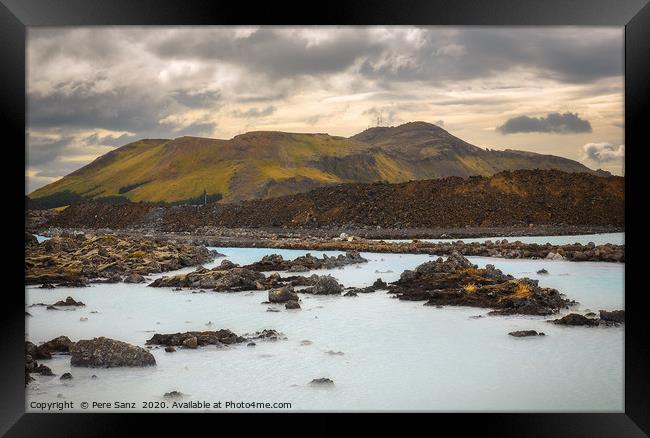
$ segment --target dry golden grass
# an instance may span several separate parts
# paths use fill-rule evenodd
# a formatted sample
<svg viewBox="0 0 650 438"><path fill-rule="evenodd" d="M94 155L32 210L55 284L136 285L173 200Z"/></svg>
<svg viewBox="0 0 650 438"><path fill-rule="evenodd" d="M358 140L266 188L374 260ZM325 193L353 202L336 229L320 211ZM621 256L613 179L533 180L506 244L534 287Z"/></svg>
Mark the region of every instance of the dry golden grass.
<svg viewBox="0 0 650 438"><path fill-rule="evenodd" d="M528 297L532 294L532 290L530 288L528 284L520 282L517 286L513 295L513 297L520 298L524 298Z"/></svg>
<svg viewBox="0 0 650 438"><path fill-rule="evenodd" d="M462 288L468 293L473 293L477 290L477 286L473 283L470 283L466 285Z"/></svg>

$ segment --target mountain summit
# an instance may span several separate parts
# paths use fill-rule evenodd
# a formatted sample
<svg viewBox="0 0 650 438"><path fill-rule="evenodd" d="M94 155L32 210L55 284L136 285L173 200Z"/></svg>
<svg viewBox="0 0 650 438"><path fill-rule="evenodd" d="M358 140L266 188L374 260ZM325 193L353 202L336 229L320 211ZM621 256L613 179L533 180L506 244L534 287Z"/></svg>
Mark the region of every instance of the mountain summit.
<svg viewBox="0 0 650 438"><path fill-rule="evenodd" d="M194 199L220 199L227 201L272 197L302 192L321 186L345 183L361 183L379 181L397 182L453 176L492 175L503 170L532 169L555 169L567 172L583 172L601 174L575 161L561 157L514 150L497 151L483 149L465 142L436 125L424 122L412 122L394 127L374 127L348 138L321 134L295 133L271 131L253 131L225 140L184 136L174 139L147 139L134 142L113 150L63 178L31 193L30 198L49 206L61 205L85 199L178 202Z"/></svg>

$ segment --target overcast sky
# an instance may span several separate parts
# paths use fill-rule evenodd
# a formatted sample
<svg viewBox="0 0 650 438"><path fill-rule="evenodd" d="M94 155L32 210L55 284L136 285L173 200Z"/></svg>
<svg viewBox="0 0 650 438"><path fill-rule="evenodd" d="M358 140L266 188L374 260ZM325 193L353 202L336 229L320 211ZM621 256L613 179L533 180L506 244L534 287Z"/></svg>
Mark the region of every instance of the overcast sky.
<svg viewBox="0 0 650 438"><path fill-rule="evenodd" d="M623 28L565 27L507 28L469 27L141 27L29 28L27 52L28 114L28 192L59 178L114 148L140 138L172 138L187 135L227 138L251 130L279 130L297 132L324 132L334 135L350 136L376 124L380 114L385 126L420 120L438 124L451 133L477 146L498 149L512 148L564 156L618 174L623 174L624 132Z"/></svg>

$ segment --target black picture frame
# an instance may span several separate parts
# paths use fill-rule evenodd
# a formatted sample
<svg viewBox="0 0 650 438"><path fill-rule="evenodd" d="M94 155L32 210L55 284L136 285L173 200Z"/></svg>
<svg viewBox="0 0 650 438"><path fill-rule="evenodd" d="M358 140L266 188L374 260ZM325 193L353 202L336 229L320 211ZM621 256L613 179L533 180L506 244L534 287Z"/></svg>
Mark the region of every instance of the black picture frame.
<svg viewBox="0 0 650 438"><path fill-rule="evenodd" d="M646 133L644 116L650 100L650 7L647 0L493 0L489 1L359 0L353 2L331 1L320 3L255 3L196 0L191 1L155 0L0 0L0 116L4 124L4 168L2 173L6 210L0 217L8 244L4 275L12 281L5 284L3 297L1 378L3 384L0 393L0 433L9 436L112 436L127 433L138 420L137 415L97 414L25 414L24 362L24 321L19 290L24 287L20 256L25 244L18 228L24 225L24 214L18 206L24 205L25 155L19 148L26 140L25 48L26 27L35 26L122 25L285 24L411 24L470 25L602 25L625 26L625 112L626 242L625 413L507 414L437 414L433 417L419 415L403 420L385 416L361 419L365 424L398 431L406 424L416 424L426 430L442 432L447 425L454 434L467 432L503 436L643 437L650 433L650 351L645 323L644 296L647 292L641 265L644 175ZM169 432L177 423L182 427L201 421L212 425L207 431L221 432L225 417L186 415L180 422L175 416L148 414L146 421L149 435L158 427ZM253 422L235 415L239 427L290 429L296 420L268 418ZM339 430L341 424L306 415L301 417L321 432Z"/></svg>

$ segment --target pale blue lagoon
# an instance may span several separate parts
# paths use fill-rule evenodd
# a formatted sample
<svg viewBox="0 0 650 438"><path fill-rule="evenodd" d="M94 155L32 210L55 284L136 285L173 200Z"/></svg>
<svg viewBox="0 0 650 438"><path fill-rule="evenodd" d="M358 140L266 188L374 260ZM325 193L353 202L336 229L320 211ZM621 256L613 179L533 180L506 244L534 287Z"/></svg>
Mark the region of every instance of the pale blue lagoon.
<svg viewBox="0 0 650 438"><path fill-rule="evenodd" d="M288 339L275 342L257 342L256 346L237 345L223 351L212 346L166 354L162 348L151 350L157 361L155 368L105 369L70 368L69 357L63 355L42 363L51 367L57 377L40 376L28 387L27 410L32 401L106 401L135 401L167 401L162 394L174 390L187 394L181 401L290 402L296 411L583 411L624 411L624 328L559 327L545 322L545 317L471 317L487 314L488 310L462 307L429 308L421 302L398 301L384 291L354 297L301 295L303 309L267 312L267 291L229 293L180 291L125 284L96 284L89 288L44 290L33 286L26 289L26 303L51 302L71 296L87 305L75 311L49 311L39 306L27 309L33 316L27 318L27 339L39 343L63 334L74 340L105 336L142 346L155 332L162 333L228 328L239 334L272 328L284 333ZM554 287L579 302L578 311L624 308L624 264L520 260L473 257L469 258L480 266L490 263L512 275L538 279L543 286ZM394 282L400 273L432 258L424 255L362 253L370 263L314 273L333 275L346 286L366 286L378 278ZM289 259L306 253L335 255L339 252L241 248L215 248L234 263L244 264L259 260L265 254L278 253ZM546 337L518 338L508 337L508 331L530 329L546 332ZM312 388L308 382L321 376L334 380L332 389ZM74 378L65 384L58 379L63 372L71 372ZM535 274L541 267L549 271L548 276ZM219 265L223 257L205 266ZM332 356L328 351L344 353Z"/></svg>

